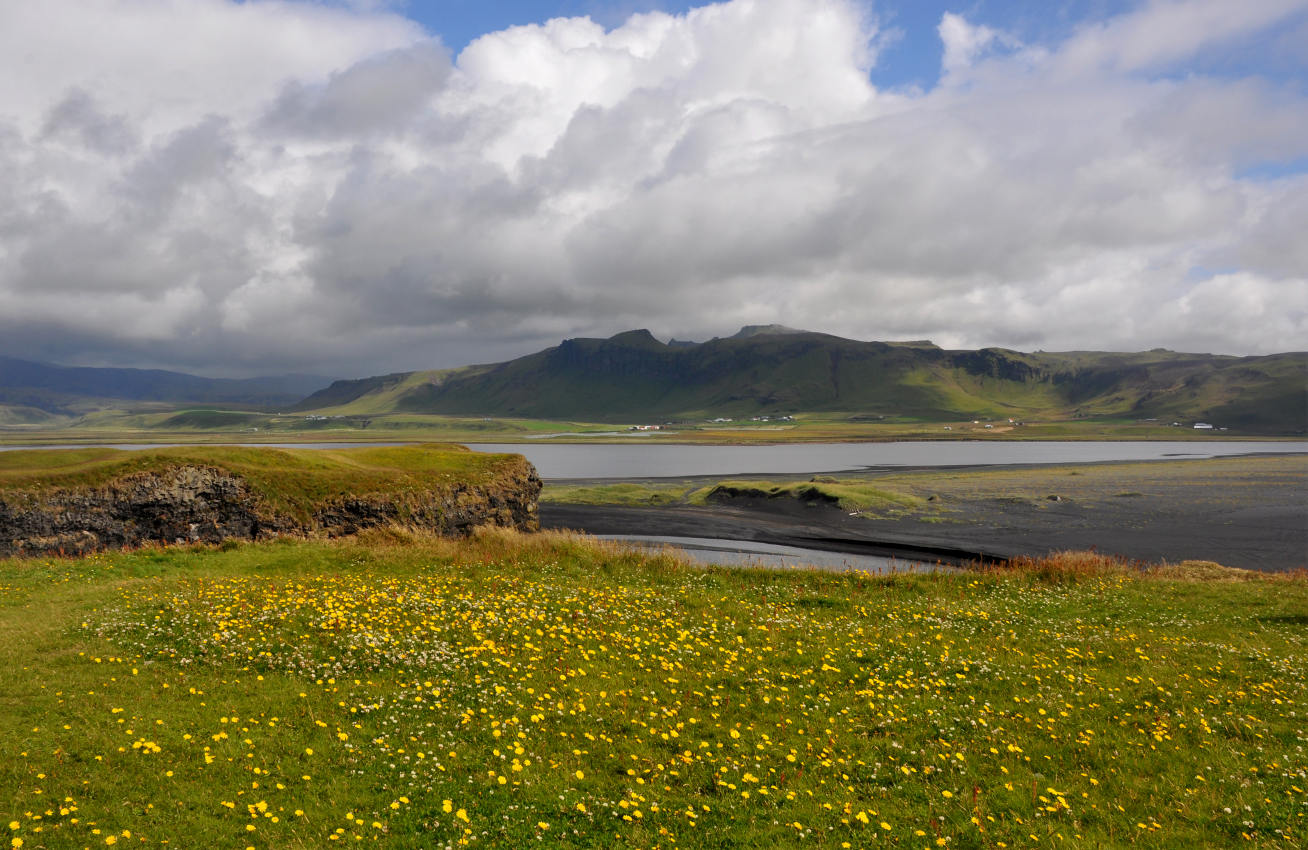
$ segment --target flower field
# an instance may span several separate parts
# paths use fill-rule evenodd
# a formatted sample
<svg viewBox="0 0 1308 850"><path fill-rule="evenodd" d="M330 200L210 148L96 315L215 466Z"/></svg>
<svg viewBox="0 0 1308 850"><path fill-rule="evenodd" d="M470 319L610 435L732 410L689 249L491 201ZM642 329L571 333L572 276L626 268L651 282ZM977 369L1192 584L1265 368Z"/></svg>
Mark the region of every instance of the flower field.
<svg viewBox="0 0 1308 850"><path fill-rule="evenodd" d="M1308 585L1302 578L1207 582L1107 568L890 576L701 569L557 535L526 537L497 532L466 542L285 543L117 554L76 561L0 563L0 811L11 847L315 847L362 844L404 848L483 846L775 847L1306 846L1308 842Z"/></svg>

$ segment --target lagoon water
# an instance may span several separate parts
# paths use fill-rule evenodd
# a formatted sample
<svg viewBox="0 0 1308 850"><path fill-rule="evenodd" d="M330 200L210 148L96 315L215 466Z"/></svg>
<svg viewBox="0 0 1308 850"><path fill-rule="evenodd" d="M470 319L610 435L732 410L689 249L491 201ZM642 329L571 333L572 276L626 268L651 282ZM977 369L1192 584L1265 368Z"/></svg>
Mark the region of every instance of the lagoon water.
<svg viewBox="0 0 1308 850"><path fill-rule="evenodd" d="M844 553L747 541L692 537L639 535L599 535L601 539L610 540L644 550L656 552L669 547L690 560L702 564L799 569L814 568L839 572L858 571L881 575L910 572L926 572L952 569L941 565L884 557Z"/></svg>
<svg viewBox="0 0 1308 850"><path fill-rule="evenodd" d="M912 441L873 443L801 443L770 445L702 445L638 443L598 443L570 444L510 443L467 444L474 451L523 454L545 479L637 479L667 477L810 474L902 467L986 466L1209 458L1267 453L1308 453L1306 441L984 441ZM334 449L367 446L395 446L407 443L228 443L273 448ZM0 451L31 449L61 449L109 447L127 450L162 448L180 444L119 444L20 446L0 446Z"/></svg>
<svg viewBox="0 0 1308 850"><path fill-rule="evenodd" d="M1265 453L1308 453L1308 442L1298 441L905 441L901 442L793 444L748 446L730 445L623 444L470 444L475 451L520 453L533 463L543 479L635 479L673 477L831 473L895 467L934 467L1080 463L1204 458Z"/></svg>

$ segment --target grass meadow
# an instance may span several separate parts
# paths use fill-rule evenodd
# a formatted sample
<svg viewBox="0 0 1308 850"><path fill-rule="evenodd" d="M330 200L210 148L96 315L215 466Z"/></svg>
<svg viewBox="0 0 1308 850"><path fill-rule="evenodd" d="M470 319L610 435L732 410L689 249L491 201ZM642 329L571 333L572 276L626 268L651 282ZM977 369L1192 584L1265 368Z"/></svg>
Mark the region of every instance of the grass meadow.
<svg viewBox="0 0 1308 850"><path fill-rule="evenodd" d="M710 503L717 488L726 488L733 492L744 492L764 498L798 500L827 500L847 511L904 511L925 506L925 499L875 486L866 480L850 479L840 480L826 475L805 480L785 481L732 479L710 484L688 480L628 482L608 484L547 484L541 495L542 501L564 504L607 504L637 506L677 504L704 505Z"/></svg>
<svg viewBox="0 0 1308 850"><path fill-rule="evenodd" d="M280 542L107 553L79 560L0 561L0 822L10 847L570 847L1302 847L1308 844L1308 586L1303 576L1269 577L1177 568L1149 570L1075 554L986 572L887 575L696 568L668 555L635 554L574 536L485 532L468 541L441 541L390 532L339 542Z"/></svg>

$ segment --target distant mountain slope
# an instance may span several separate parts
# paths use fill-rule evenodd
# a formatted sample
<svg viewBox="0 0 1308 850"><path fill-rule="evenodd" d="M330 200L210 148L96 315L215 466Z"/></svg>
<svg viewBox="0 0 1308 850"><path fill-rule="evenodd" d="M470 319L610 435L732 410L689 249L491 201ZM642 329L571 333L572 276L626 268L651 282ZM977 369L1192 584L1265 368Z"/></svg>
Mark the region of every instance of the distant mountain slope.
<svg viewBox="0 0 1308 850"><path fill-rule="evenodd" d="M778 324L768 325L748 325L741 328L731 339L744 339L757 336L778 335L789 335L807 333L803 331Z"/></svg>
<svg viewBox="0 0 1308 850"><path fill-rule="evenodd" d="M607 339L569 339L555 347L505 363L439 372L405 373L336 384L302 401L297 409L360 413L414 412L624 421L636 418L735 416L765 413L835 411L894 417L937 419L983 416L1023 418L1037 415L1201 419L1254 431L1301 434L1308 425L1308 353L1292 353L1253 358L1155 351L1136 353L1084 352L1024 353L1000 349L945 351L927 342L896 343L864 342L771 326L745 329L731 338L666 345L644 330L626 332Z"/></svg>
<svg viewBox="0 0 1308 850"><path fill-rule="evenodd" d="M166 402L220 404L259 407L290 405L327 385L332 379L318 376L292 375L244 379L213 379L169 371L113 368L69 367L0 356L0 405L30 408L54 414L66 414L105 406L106 401Z"/></svg>

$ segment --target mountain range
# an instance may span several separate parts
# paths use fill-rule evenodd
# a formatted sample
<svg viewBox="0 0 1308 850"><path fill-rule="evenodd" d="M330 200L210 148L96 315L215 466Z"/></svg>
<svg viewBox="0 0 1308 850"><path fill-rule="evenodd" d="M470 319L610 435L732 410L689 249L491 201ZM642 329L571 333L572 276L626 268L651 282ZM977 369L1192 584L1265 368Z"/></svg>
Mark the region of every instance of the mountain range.
<svg viewBox="0 0 1308 850"><path fill-rule="evenodd" d="M978 418L1202 421L1248 433L1302 434L1308 431L1308 352L1243 357L1155 350L1143 352L1022 352L1005 349L945 350L928 341L866 342L774 325L744 327L734 336L701 342L657 340L648 330L633 330L605 339L580 337L508 362L335 381L319 376L293 375L244 379L211 379L172 371L61 366L0 356L0 425L43 425L110 408L272 410L349 417L426 414L579 420L600 422L671 421L828 412L863 420L934 421ZM169 419L168 425L203 427L246 425L249 417L210 410L194 422Z"/></svg>
<svg viewBox="0 0 1308 850"><path fill-rule="evenodd" d="M1241 357L1156 350L1132 353L1079 351L1026 353L1005 349L945 350L929 342L865 342L777 326L751 326L733 336L700 343L659 341L648 330L633 330L608 338L570 338L557 346L507 362L433 371L406 372L334 383L300 402L295 410L341 415L424 413L613 421L723 417L829 411L873 418L943 420L976 417L1057 417L1201 420L1249 432L1300 434L1308 428L1308 352Z"/></svg>
<svg viewBox="0 0 1308 850"><path fill-rule="evenodd" d="M289 375L243 379L213 379L171 371L122 368L70 367L0 356L0 424L29 422L36 423L52 418L72 416L125 403L204 404L251 408L274 408L291 405L329 384L332 378L306 375Z"/></svg>

